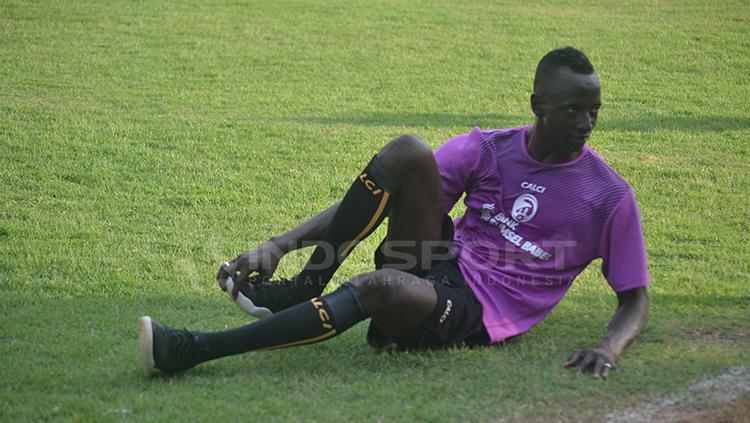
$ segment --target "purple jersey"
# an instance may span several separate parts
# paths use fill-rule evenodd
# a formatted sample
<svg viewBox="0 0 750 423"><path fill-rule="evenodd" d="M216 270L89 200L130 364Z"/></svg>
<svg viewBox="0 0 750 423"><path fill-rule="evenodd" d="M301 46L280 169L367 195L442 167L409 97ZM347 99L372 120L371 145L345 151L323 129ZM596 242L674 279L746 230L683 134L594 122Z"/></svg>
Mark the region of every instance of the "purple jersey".
<svg viewBox="0 0 750 423"><path fill-rule="evenodd" d="M455 248L460 250L458 265L483 307L483 321L493 343L524 332L542 320L561 299L579 273L594 259L603 258L602 271L612 289L619 292L648 285L649 279L644 241L637 204L631 187L595 153L585 145L579 158L560 164L540 163L527 154L526 144L530 127L483 131L477 129L449 140L435 152L445 194L444 212L449 212L465 192L466 213L455 221Z"/></svg>

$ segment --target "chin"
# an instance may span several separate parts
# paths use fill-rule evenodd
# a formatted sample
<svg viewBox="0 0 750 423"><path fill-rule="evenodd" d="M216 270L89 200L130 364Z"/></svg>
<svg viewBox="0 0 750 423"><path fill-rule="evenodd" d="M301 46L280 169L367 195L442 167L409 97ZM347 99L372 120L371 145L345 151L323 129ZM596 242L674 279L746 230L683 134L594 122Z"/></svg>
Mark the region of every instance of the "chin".
<svg viewBox="0 0 750 423"><path fill-rule="evenodd" d="M588 140L588 138L586 138L582 140L578 139L571 139L567 144L571 152L577 152L582 150L582 149L586 144Z"/></svg>

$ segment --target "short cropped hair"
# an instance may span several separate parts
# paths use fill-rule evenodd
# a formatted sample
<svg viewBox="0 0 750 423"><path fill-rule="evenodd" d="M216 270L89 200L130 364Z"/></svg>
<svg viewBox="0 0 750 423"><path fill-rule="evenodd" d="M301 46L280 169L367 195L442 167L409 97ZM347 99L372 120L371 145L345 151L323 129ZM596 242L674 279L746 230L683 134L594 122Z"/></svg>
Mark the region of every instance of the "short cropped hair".
<svg viewBox="0 0 750 423"><path fill-rule="evenodd" d="M583 52L573 47L568 46L550 51L540 60L536 70L534 82L534 91L536 92L541 82L548 76L560 68L568 68L576 73L588 75L594 73L594 67Z"/></svg>

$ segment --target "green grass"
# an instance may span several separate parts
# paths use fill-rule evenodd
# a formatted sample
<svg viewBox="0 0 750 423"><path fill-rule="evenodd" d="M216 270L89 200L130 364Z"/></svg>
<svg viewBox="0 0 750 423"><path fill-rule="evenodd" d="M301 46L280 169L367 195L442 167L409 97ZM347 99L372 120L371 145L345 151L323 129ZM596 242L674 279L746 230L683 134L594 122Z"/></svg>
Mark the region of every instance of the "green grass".
<svg viewBox="0 0 750 423"><path fill-rule="evenodd" d="M3 2L0 6L0 382L0 420L183 420L230 419L339 421L350 420L589 420L686 387L695 381L750 362L749 173L750 153L750 10L746 2L554 2L271 2ZM421 354L376 354L364 342L365 324L331 341L303 348L251 354L213 362L174 378L146 379L137 355L136 318L147 313L169 324L207 330L231 327L247 322L214 286L216 265L325 208L343 193L354 175L386 140L402 133L416 133L433 146L472 127L508 127L532 121L528 99L535 64L546 51L568 43L586 50L602 78L604 106L591 145L634 186L641 206L651 265L652 318L646 330L621 361L621 370L604 383L561 369L572 350L598 342L614 308L614 297L594 265L586 271L548 319L505 349L461 349ZM335 281L369 269L370 253L383 229L354 253ZM304 252L285 259L279 274L289 275L305 261Z"/></svg>

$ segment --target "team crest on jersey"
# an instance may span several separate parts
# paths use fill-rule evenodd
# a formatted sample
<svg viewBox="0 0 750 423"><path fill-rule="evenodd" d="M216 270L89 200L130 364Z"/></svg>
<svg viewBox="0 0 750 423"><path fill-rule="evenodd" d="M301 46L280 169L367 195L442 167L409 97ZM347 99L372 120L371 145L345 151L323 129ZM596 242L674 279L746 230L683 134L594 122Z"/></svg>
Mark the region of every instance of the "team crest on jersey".
<svg viewBox="0 0 750 423"><path fill-rule="evenodd" d="M535 196L531 194L523 194L514 201L511 215L514 220L520 223L529 221L536 215L538 207L538 202Z"/></svg>

